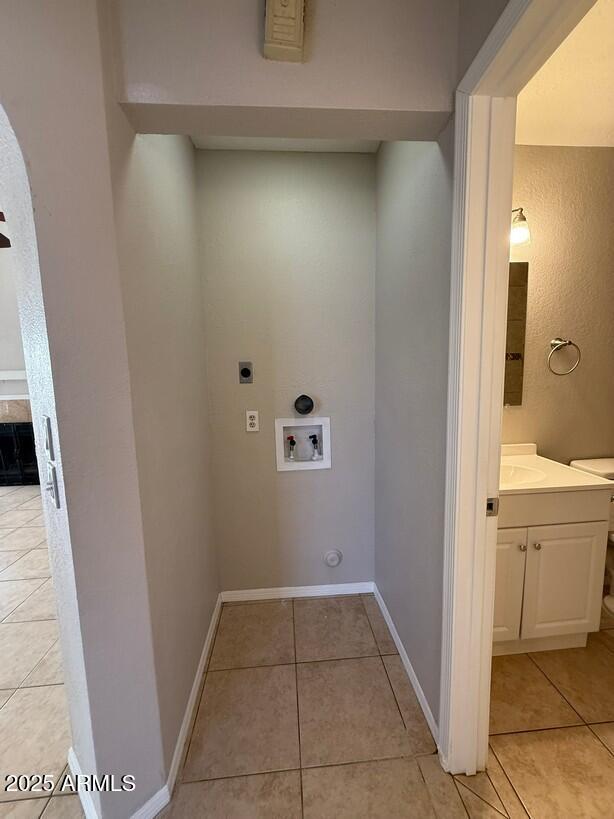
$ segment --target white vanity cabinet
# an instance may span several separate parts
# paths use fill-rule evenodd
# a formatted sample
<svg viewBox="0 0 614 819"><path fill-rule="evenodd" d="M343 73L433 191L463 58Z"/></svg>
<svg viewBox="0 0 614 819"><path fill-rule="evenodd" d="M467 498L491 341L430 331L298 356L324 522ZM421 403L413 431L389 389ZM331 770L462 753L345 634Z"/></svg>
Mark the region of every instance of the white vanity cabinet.
<svg viewBox="0 0 614 819"><path fill-rule="evenodd" d="M584 644L587 633L599 628L608 523L601 521L500 529L498 533L493 640L496 644L494 653L509 653ZM569 639L568 635L577 635L577 639Z"/></svg>
<svg viewBox="0 0 614 819"><path fill-rule="evenodd" d="M613 482L539 456L535 444L502 445L494 610L493 655L585 646L589 632L599 628Z"/></svg>

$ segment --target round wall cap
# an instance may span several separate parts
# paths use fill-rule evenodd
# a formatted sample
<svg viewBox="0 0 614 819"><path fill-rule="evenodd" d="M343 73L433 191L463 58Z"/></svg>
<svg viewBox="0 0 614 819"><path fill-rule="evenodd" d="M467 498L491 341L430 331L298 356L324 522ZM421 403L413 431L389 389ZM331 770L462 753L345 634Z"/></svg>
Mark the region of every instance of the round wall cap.
<svg viewBox="0 0 614 819"><path fill-rule="evenodd" d="M325 553L324 557L324 561L326 565L332 568L337 567L342 561L343 557L343 553L339 550L332 550Z"/></svg>
<svg viewBox="0 0 614 819"><path fill-rule="evenodd" d="M294 405L297 412L302 415L306 415L312 412L314 406L314 402L312 398L308 395L302 394L295 400Z"/></svg>

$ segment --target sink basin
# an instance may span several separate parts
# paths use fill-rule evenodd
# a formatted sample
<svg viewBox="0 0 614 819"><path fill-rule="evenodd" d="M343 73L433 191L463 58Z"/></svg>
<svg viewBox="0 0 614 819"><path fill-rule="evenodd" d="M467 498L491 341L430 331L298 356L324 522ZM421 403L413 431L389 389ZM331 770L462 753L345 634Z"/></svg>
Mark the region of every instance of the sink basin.
<svg viewBox="0 0 614 819"><path fill-rule="evenodd" d="M500 489L509 489L538 483L546 477L546 473L541 470L531 467L520 465L501 464L500 469Z"/></svg>

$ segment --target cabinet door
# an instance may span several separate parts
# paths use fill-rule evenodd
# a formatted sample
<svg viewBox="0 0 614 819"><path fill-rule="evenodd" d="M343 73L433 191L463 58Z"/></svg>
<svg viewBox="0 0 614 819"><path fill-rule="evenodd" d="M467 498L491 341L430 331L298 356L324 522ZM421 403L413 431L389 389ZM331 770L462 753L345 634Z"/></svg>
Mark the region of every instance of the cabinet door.
<svg viewBox="0 0 614 819"><path fill-rule="evenodd" d="M534 527L528 528L528 542L521 638L529 638L581 633L597 630L599 626L608 532L608 522L589 523Z"/></svg>
<svg viewBox="0 0 614 819"><path fill-rule="evenodd" d="M526 554L527 534L527 528L503 529L498 531L496 565L493 641L516 640L520 635L520 629Z"/></svg>

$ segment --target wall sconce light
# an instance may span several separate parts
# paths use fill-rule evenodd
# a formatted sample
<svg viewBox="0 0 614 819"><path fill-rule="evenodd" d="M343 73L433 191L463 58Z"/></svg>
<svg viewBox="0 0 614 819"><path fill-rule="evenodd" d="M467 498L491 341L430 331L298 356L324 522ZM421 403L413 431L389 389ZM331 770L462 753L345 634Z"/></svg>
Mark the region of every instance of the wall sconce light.
<svg viewBox="0 0 614 819"><path fill-rule="evenodd" d="M512 210L513 217L512 220L510 236L510 244L514 246L529 244L531 240L531 237L528 222L523 212L523 208L521 207Z"/></svg>

